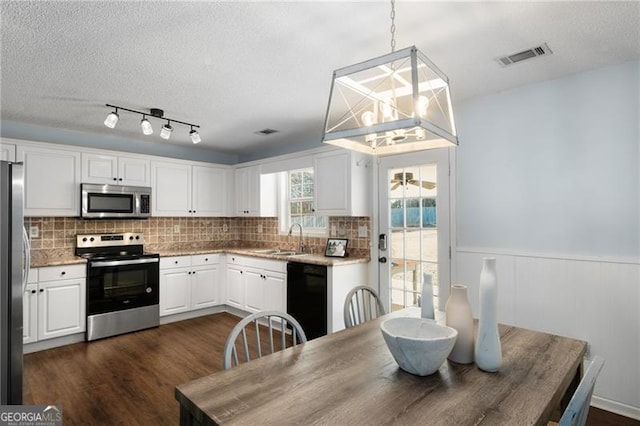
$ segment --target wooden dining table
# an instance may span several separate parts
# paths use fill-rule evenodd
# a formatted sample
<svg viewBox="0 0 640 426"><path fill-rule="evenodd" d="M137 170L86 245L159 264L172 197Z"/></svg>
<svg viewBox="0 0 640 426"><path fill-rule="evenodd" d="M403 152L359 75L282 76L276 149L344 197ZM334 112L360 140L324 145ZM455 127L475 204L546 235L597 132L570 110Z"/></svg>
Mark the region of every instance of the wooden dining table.
<svg viewBox="0 0 640 426"><path fill-rule="evenodd" d="M262 358L176 386L175 397L180 404L180 424L185 425L235 424L240 425L379 425L387 424L410 425L544 425L562 402L566 403L579 383L586 343L578 340L507 325L499 325L503 361L499 372L489 373L479 370L475 364L462 365L447 360L436 373L425 377L415 376L400 369L385 344L380 329L380 323L393 316L420 316L418 308L407 308L355 327L331 334Z"/></svg>

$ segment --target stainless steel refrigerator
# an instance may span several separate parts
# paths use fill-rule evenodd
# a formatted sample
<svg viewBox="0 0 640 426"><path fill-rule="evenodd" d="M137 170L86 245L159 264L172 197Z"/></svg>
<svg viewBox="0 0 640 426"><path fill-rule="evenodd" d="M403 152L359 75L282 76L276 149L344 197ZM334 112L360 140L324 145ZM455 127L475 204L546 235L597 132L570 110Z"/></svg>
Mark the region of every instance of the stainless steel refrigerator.
<svg viewBox="0 0 640 426"><path fill-rule="evenodd" d="M11 405L22 404L23 334L23 294L26 284L30 261L29 242L24 226L23 205L24 181L23 164L0 161L0 385L0 405Z"/></svg>

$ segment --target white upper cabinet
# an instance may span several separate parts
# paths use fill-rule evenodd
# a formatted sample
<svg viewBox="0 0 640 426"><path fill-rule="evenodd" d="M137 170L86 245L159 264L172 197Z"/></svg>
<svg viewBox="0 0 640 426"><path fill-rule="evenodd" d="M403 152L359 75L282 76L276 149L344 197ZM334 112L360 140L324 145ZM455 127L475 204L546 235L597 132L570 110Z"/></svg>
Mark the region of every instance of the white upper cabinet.
<svg viewBox="0 0 640 426"><path fill-rule="evenodd" d="M90 153L82 153L82 183L109 184L113 184L135 186L150 186L150 161L141 158L129 157L122 157L102 154Z"/></svg>
<svg viewBox="0 0 640 426"><path fill-rule="evenodd" d="M193 166L192 173L192 214L196 216L227 216L228 175L231 173L226 169L214 167L197 166Z"/></svg>
<svg viewBox="0 0 640 426"><path fill-rule="evenodd" d="M320 215L341 216L370 216L370 205L371 157L367 155L344 150L322 154L314 155L314 182L315 212Z"/></svg>
<svg viewBox="0 0 640 426"><path fill-rule="evenodd" d="M194 166L180 163L162 162L152 162L152 216L227 216L227 177L230 172L226 168L201 166Z"/></svg>
<svg viewBox="0 0 640 426"><path fill-rule="evenodd" d="M1 138L0 140L0 161L11 161L11 162L15 161L16 155L16 148L14 144L5 143Z"/></svg>
<svg viewBox="0 0 640 426"><path fill-rule="evenodd" d="M261 175L260 170L260 166L251 166L239 168L235 170L235 188L236 214L239 216L252 216L273 217L277 215L276 174Z"/></svg>
<svg viewBox="0 0 640 426"><path fill-rule="evenodd" d="M27 145L18 145L16 152L17 161L23 161L25 165L24 178L25 176L24 212L25 216L79 216L80 186L80 153L75 151Z"/></svg>

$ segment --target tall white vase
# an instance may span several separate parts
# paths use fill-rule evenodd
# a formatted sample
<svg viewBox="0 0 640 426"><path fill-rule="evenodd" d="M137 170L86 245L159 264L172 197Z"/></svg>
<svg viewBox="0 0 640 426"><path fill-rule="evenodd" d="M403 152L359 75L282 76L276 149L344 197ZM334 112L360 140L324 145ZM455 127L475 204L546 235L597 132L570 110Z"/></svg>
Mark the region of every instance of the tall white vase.
<svg viewBox="0 0 640 426"><path fill-rule="evenodd" d="M497 372L501 366L502 360L501 346L497 318L497 286L496 259L491 257L484 257L483 264L479 284L479 297L480 301L478 334L475 343L475 357L476 365L482 370L489 372Z"/></svg>
<svg viewBox="0 0 640 426"><path fill-rule="evenodd" d="M431 275L427 273L423 273L423 278L421 296L421 317L428 319L435 319L434 311L433 298L433 294L432 279Z"/></svg>
<svg viewBox="0 0 640 426"><path fill-rule="evenodd" d="M450 295L446 303L445 309L446 315L446 325L458 330L458 335L453 349L448 358L450 360L457 363L466 364L472 363L474 358L474 323L471 308L467 296L467 286L461 285L452 285Z"/></svg>

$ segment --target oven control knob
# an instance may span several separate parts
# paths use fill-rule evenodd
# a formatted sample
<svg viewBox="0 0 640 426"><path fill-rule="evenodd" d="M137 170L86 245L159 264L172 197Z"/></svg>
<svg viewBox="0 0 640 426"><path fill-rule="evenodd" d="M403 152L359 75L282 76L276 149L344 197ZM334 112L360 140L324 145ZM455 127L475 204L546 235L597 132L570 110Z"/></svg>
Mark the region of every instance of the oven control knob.
<svg viewBox="0 0 640 426"><path fill-rule="evenodd" d="M140 239L139 235L136 235L135 239L138 240Z"/></svg>
<svg viewBox="0 0 640 426"><path fill-rule="evenodd" d="M147 287L146 290L147 293L151 293L152 292L152 288L151 287Z"/></svg>
<svg viewBox="0 0 640 426"><path fill-rule="evenodd" d="M86 242L87 240L87 238L85 237L81 239L83 240L81 241Z"/></svg>
<svg viewBox="0 0 640 426"><path fill-rule="evenodd" d="M92 242L96 239L93 237L91 237L90 240Z"/></svg>
<svg viewBox="0 0 640 426"><path fill-rule="evenodd" d="M129 239L132 240L133 240L133 236L130 236Z"/></svg>

